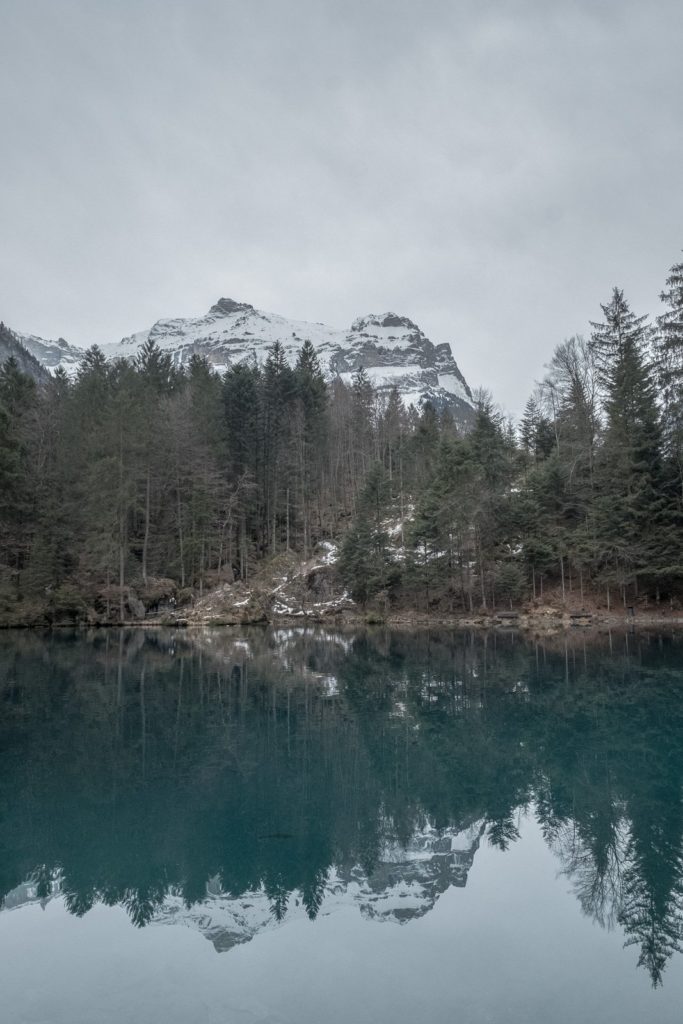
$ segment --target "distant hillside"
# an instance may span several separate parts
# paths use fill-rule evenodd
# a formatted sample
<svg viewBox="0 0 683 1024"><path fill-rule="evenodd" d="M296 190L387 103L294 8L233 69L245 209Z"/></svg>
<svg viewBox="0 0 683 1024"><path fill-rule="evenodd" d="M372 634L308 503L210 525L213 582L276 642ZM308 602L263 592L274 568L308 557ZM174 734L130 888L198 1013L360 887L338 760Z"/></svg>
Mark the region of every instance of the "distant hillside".
<svg viewBox="0 0 683 1024"><path fill-rule="evenodd" d="M4 364L9 358L14 357L22 371L30 376L36 381L43 382L49 379L49 373L41 363L27 349L18 338L4 323L0 322L0 366Z"/></svg>

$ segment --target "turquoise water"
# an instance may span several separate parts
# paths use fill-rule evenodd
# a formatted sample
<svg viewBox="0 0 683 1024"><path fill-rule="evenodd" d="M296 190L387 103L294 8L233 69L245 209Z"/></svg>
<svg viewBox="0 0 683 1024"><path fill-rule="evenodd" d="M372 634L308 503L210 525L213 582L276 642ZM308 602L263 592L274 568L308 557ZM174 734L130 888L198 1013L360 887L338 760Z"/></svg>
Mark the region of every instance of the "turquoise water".
<svg viewBox="0 0 683 1024"><path fill-rule="evenodd" d="M612 634L592 640L580 632L530 643L513 634L225 630L198 631L0 632L0 1000L4 1020L23 1024L125 1022L461 1022L680 1022L683 998L683 640L672 636Z"/></svg>

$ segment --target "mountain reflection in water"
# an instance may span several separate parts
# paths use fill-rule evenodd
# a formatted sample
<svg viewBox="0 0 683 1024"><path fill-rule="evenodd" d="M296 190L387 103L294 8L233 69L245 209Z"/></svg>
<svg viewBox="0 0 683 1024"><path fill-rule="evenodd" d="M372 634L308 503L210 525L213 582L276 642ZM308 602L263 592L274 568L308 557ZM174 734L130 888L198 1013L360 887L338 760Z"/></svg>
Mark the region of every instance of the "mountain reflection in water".
<svg viewBox="0 0 683 1024"><path fill-rule="evenodd" d="M366 917L405 923L428 912L448 887L463 886L481 841L505 849L517 840L520 812L534 815L585 913L605 928L619 925L657 986L669 959L683 948L683 641L679 638L619 634L590 641L580 634L528 643L515 634L375 632L352 634L315 630L211 630L196 633L153 630L0 634L0 892L6 909L61 894L72 914L83 915L97 902L124 905L135 924L183 922L201 930L223 951L280 922L355 904Z"/></svg>

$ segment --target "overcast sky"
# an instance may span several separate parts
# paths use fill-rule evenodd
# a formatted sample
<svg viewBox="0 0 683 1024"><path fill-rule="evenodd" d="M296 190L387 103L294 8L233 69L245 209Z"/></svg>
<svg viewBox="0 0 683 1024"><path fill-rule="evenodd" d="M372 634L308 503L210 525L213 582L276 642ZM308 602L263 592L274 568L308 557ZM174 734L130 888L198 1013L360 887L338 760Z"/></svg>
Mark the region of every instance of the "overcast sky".
<svg viewBox="0 0 683 1024"><path fill-rule="evenodd" d="M635 311L657 313L664 278L683 248L683 4L678 0L588 0L554 3L549 0L412 0L0 0L0 318L15 329L85 344L113 341L164 316L201 315L221 295L287 316L345 327L359 314L391 310L412 317L435 343L448 341L470 384L488 386L506 409L518 413L555 345L598 318L614 284L622 286Z"/></svg>

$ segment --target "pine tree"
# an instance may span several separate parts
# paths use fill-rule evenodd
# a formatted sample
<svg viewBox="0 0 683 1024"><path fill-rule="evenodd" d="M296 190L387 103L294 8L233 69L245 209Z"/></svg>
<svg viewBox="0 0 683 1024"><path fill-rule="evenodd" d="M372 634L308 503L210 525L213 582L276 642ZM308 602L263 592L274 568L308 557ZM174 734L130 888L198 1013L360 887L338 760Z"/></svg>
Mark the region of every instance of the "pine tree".
<svg viewBox="0 0 683 1024"><path fill-rule="evenodd" d="M489 603L495 604L495 581L498 562L517 546L516 522L512 514L512 486L518 472L514 439L505 429L503 418L487 392L480 392L476 398L476 412L474 425L467 439L477 474L476 493L477 498L473 511L473 527L478 578L482 606L488 607Z"/></svg>
<svg viewBox="0 0 683 1024"><path fill-rule="evenodd" d="M158 474L161 462L160 449L164 443L164 431L162 421L161 397L170 395L178 380L170 355L163 352L152 339L147 339L133 361L141 386L140 400L141 404L140 414L144 440L141 452L138 505L142 510L142 523L141 572L144 587L148 584L151 551L154 541L153 520L155 526L159 518L152 515L153 506L159 503L161 484Z"/></svg>
<svg viewBox="0 0 683 1024"><path fill-rule="evenodd" d="M171 356L167 353L163 352L154 340L148 338L141 347L134 360L134 366L139 372L143 381L153 394L160 395L170 393L177 384L179 378L174 368Z"/></svg>
<svg viewBox="0 0 683 1024"><path fill-rule="evenodd" d="M537 463L549 455L556 443L555 435L551 421L543 412L536 396L532 395L527 401L520 425L520 439L524 450L527 454L532 463Z"/></svg>
<svg viewBox="0 0 683 1024"><path fill-rule="evenodd" d="M389 536L383 524L390 500L390 491L388 478L382 464L376 463L371 468L358 500L357 512L351 528L346 535L341 549L338 567L342 579L354 600L364 605L373 597L397 582L399 572L391 557L389 547Z"/></svg>
<svg viewBox="0 0 683 1024"><path fill-rule="evenodd" d="M592 345L595 355L599 382L603 396L605 423L603 443L596 466L597 477L596 526L604 582L619 587L625 604L627 587L632 585L637 593L638 579L660 566L662 561L661 434L649 350L651 332L645 316L635 317L621 291L615 287L610 302L603 306L604 321L593 324Z"/></svg>
<svg viewBox="0 0 683 1024"><path fill-rule="evenodd" d="M310 341L306 340L299 353L294 373L297 408L292 426L292 439L295 453L292 459L293 478L298 495L299 516L301 524L301 540L304 558L312 545L313 532L312 511L317 506L319 529L322 518L320 499L325 452L329 443L328 398L327 387L315 349ZM288 519L287 526L287 540L288 546L292 529Z"/></svg>
<svg viewBox="0 0 683 1024"><path fill-rule="evenodd" d="M223 403L226 431L227 457L227 470L231 491L227 508L228 551L227 559L242 579L247 578L259 527L259 498L257 481L259 474L261 448L260 435L261 371L254 362L232 365L223 377Z"/></svg>
<svg viewBox="0 0 683 1024"><path fill-rule="evenodd" d="M659 296L668 309L658 318L657 361L657 370L663 414L663 435L666 454L676 476L681 503L683 503L683 261L672 267L666 282L667 287Z"/></svg>
<svg viewBox="0 0 683 1024"><path fill-rule="evenodd" d="M15 358L11 356L0 369L0 558L10 571L11 579L5 580L8 595L21 596L22 574L30 549L34 497L31 478L29 417L36 404L36 385L32 378L22 372ZM0 592L4 589L0 578Z"/></svg>
<svg viewBox="0 0 683 1024"><path fill-rule="evenodd" d="M280 342L275 342L270 348L264 365L262 387L262 429L263 473L264 517L263 526L267 547L272 554L276 553L280 545L284 526L285 532L291 516L291 495L288 485L291 469L290 427L292 422L293 405L296 399L296 381L294 372L287 362L284 349Z"/></svg>
<svg viewBox="0 0 683 1024"><path fill-rule="evenodd" d="M351 476L355 496L356 495L375 457L375 392L365 369L361 366L353 373L351 389L351 448L350 452Z"/></svg>
<svg viewBox="0 0 683 1024"><path fill-rule="evenodd" d="M475 515L477 470L468 442L447 436L440 442L431 479L419 496L409 534L413 552L411 563L413 577L420 588L424 588L427 606L440 583L445 587L450 608L453 611L455 598L458 594L462 609L472 610L473 602L471 568L475 558L474 533L472 523Z"/></svg>
<svg viewBox="0 0 683 1024"><path fill-rule="evenodd" d="M41 390L35 414L35 429L32 439L31 459L35 481L35 528L26 575L27 589L37 601L47 597L47 614L49 618L58 617L64 612L69 618L74 611L81 615L87 605L72 578L78 566L77 550L81 539L81 514L74 497L79 459L75 458L74 447L79 442L71 435L70 422L73 414L72 397L73 387L64 371L60 367Z"/></svg>

